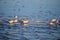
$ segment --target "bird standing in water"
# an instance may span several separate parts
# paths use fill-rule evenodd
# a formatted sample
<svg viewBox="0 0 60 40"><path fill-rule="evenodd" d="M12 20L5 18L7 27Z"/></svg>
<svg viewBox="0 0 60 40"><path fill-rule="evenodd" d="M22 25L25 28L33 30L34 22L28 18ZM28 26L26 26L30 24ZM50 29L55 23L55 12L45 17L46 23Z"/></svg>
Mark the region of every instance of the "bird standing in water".
<svg viewBox="0 0 60 40"><path fill-rule="evenodd" d="M9 20L9 24L11 25L18 24L18 16L14 16L14 20Z"/></svg>
<svg viewBox="0 0 60 40"><path fill-rule="evenodd" d="M58 27L58 19L52 19L51 21L50 19L49 26L50 24L50 29L52 29L52 27L55 23L57 29Z"/></svg>

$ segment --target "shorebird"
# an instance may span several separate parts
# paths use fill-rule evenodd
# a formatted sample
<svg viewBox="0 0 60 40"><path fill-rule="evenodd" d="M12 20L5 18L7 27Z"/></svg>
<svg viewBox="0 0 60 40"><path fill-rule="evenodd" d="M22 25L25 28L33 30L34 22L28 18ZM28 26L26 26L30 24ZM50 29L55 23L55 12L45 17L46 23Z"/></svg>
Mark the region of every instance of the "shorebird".
<svg viewBox="0 0 60 40"><path fill-rule="evenodd" d="M28 25L29 21L28 19L22 19L21 21L21 25L26 26Z"/></svg>
<svg viewBox="0 0 60 40"><path fill-rule="evenodd" d="M14 19L10 19L9 22L8 20L9 24L13 25L11 24L17 24L18 22L18 16L14 16Z"/></svg>
<svg viewBox="0 0 60 40"><path fill-rule="evenodd" d="M58 27L58 19L52 19L51 21L50 19L49 26L50 24L50 29L52 29L52 27L55 23L57 29Z"/></svg>

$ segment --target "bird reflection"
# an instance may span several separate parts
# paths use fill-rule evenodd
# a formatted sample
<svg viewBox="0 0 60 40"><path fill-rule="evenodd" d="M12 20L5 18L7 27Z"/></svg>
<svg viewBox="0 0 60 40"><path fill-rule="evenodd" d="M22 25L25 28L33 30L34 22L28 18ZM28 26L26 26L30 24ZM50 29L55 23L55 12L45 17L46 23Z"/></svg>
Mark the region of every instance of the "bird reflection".
<svg viewBox="0 0 60 40"><path fill-rule="evenodd" d="M32 24L33 25L33 23L36 23L36 24L34 24L34 25L38 25L38 26L42 25L42 26L46 24L39 24L39 23L44 23L45 22L46 23L47 21L44 21L44 20L28 20L29 19L21 18L21 20L18 19L18 16L14 16L13 19L5 20L4 19L0 18L0 23L2 25L2 23L6 23L9 24L10 26L18 25L20 22L22 26L30 26ZM57 29L59 25L59 20L55 18L49 21L48 25L50 26L50 29L52 29L52 27L55 25ZM31 22L32 22L32 23ZM31 23L31 24L30 23Z"/></svg>
<svg viewBox="0 0 60 40"><path fill-rule="evenodd" d="M28 24L22 24L22 26L28 26Z"/></svg>

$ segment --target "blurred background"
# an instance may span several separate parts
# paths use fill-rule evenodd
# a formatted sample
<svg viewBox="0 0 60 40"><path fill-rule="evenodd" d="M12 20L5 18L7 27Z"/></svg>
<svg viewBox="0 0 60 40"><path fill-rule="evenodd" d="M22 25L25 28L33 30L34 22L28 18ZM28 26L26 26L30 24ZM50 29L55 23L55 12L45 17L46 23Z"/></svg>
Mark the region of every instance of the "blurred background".
<svg viewBox="0 0 60 40"><path fill-rule="evenodd" d="M0 0L0 16L2 16L2 17L6 17L6 18L8 17L9 18L13 16L18 16L20 18L20 17L25 17L29 19L35 19L35 20L49 20L53 18L60 18L60 0ZM18 25L18 27L16 28L15 27L11 27L11 28L5 28L9 26L1 25L1 28L0 28L0 40L57 40L58 38L60 38L60 30L59 29L58 30L52 30L52 33L51 34L49 33L50 31L49 31L49 28L40 28L40 29L38 27L31 27L30 26L25 28L25 27L23 27L21 25ZM39 30L39 33L37 32L36 33L34 32L34 30ZM25 32L26 29L27 28L27 32ZM20 28L21 27L21 28ZM22 29L23 29L23 30ZM34 33L35 33L35 34Z"/></svg>

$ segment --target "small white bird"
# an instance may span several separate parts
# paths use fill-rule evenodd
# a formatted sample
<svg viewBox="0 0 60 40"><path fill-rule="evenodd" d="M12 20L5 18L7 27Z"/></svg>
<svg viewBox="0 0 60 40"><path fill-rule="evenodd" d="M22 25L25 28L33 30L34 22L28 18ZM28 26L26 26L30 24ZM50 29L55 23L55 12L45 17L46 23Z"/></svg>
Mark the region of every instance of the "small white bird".
<svg viewBox="0 0 60 40"><path fill-rule="evenodd" d="M19 21L16 19L12 22L17 23Z"/></svg>
<svg viewBox="0 0 60 40"><path fill-rule="evenodd" d="M29 22L29 20L28 20L20 20L25 24Z"/></svg>
<svg viewBox="0 0 60 40"><path fill-rule="evenodd" d="M7 21L11 24L15 22L12 20Z"/></svg>
<svg viewBox="0 0 60 40"><path fill-rule="evenodd" d="M50 21L55 22L57 21L57 19L53 19Z"/></svg>

